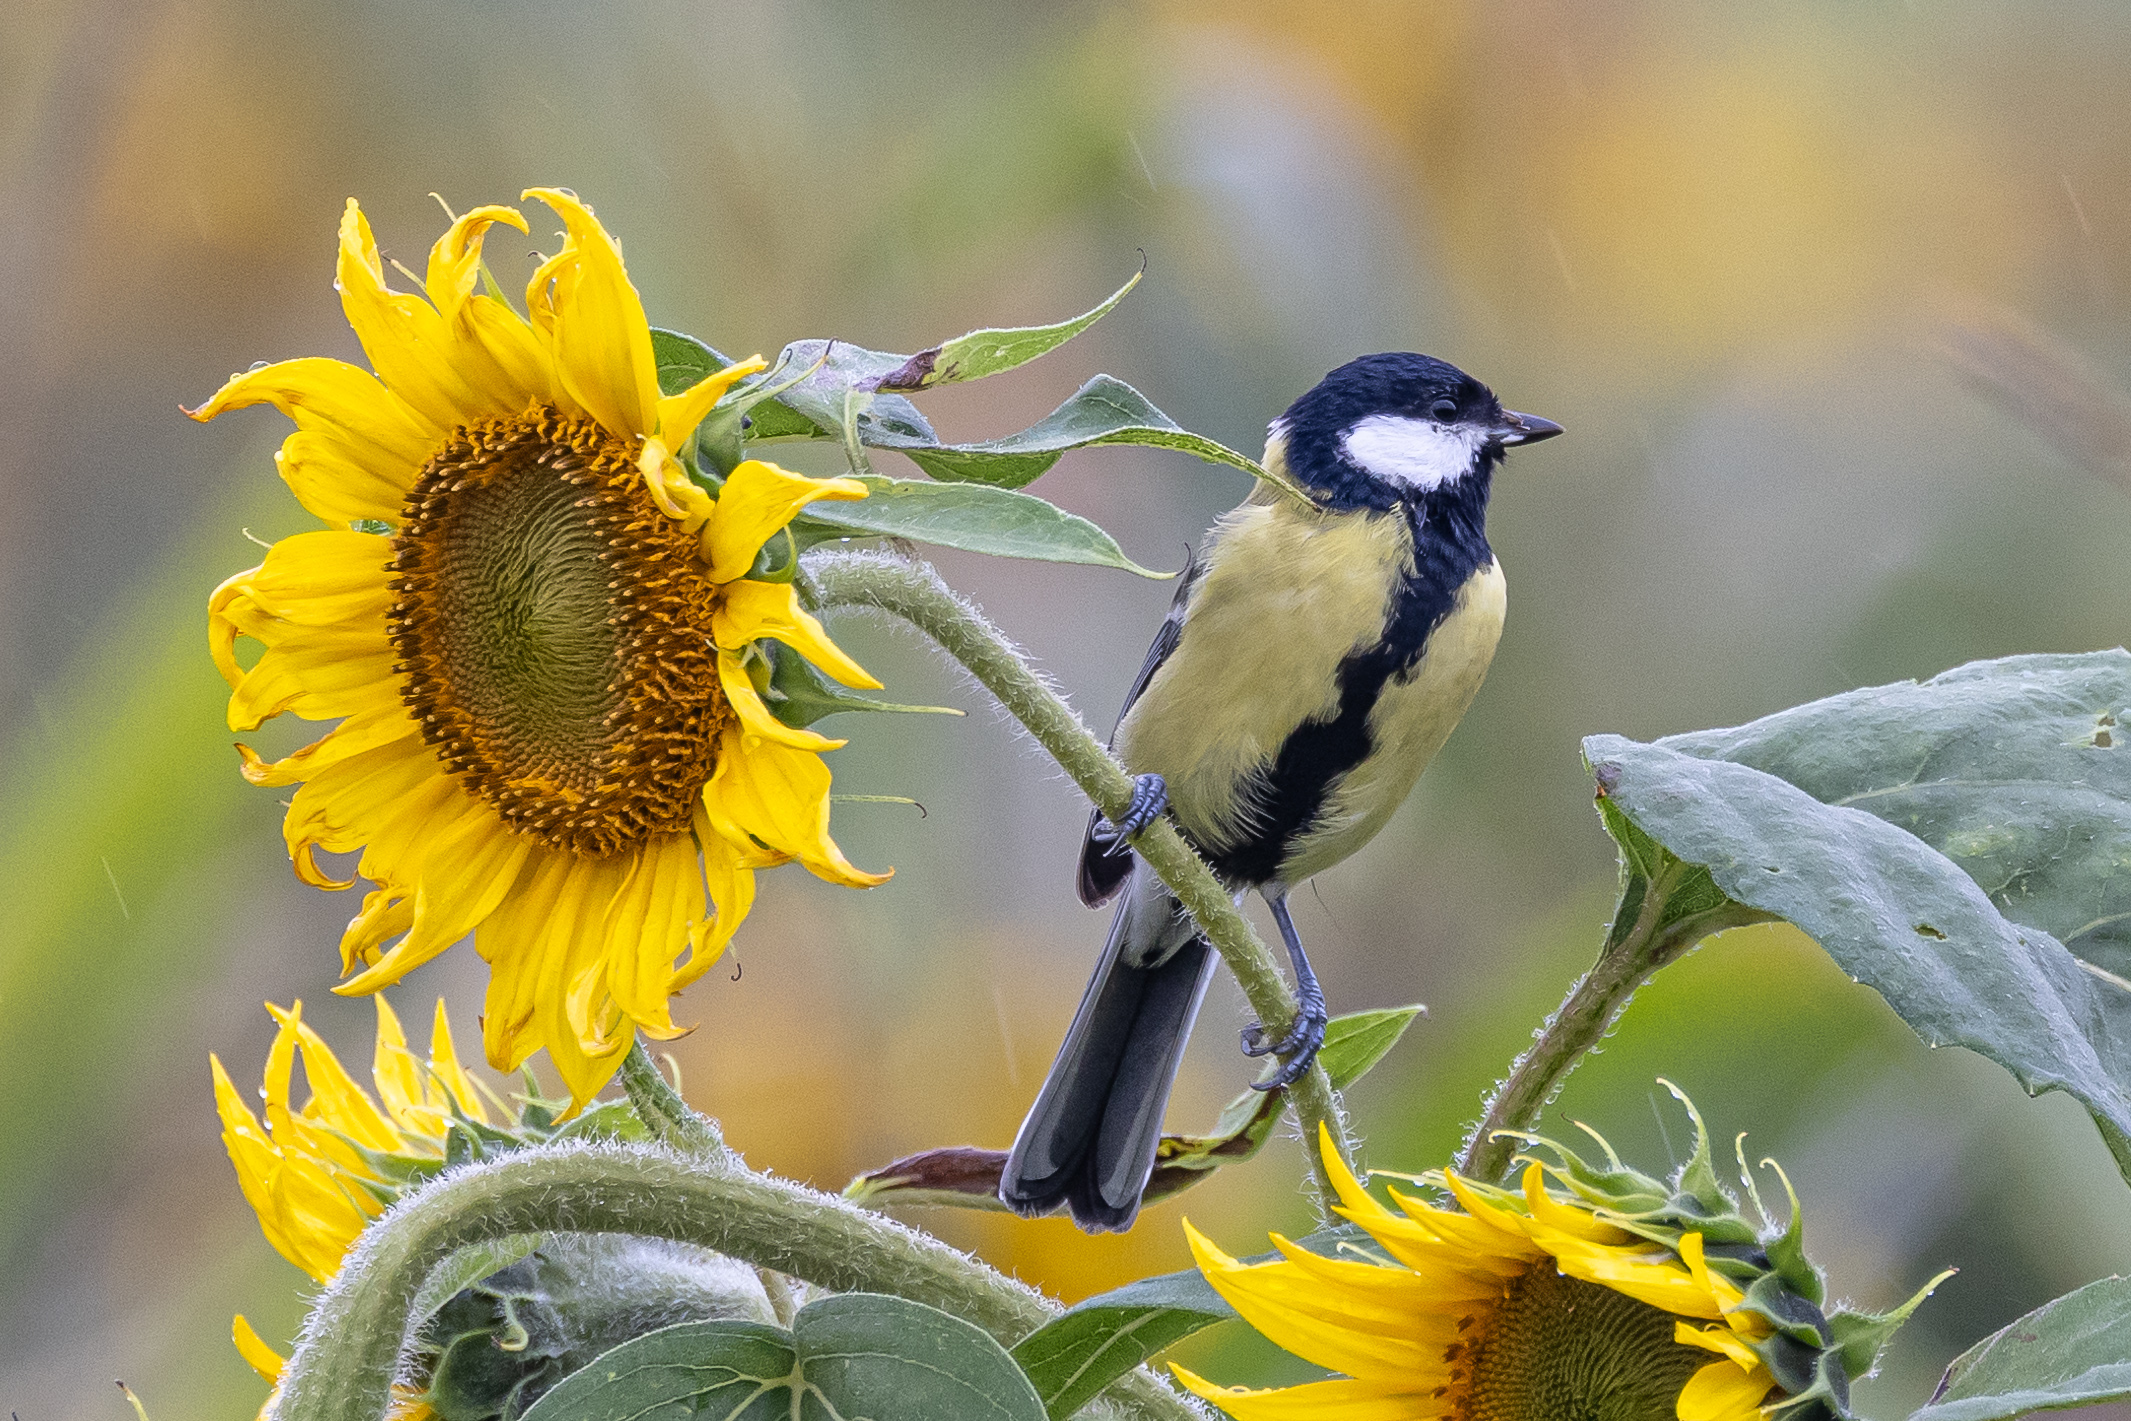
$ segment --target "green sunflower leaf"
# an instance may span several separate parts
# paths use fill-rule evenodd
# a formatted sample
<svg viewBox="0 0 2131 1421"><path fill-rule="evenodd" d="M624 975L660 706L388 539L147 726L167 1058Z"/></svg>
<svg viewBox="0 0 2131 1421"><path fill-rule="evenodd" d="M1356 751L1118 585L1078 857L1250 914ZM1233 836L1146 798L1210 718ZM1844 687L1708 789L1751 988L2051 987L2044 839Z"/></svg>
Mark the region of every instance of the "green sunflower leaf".
<svg viewBox="0 0 2131 1421"><path fill-rule="evenodd" d="M1047 326L977 330L910 356L901 365L879 378L872 388L882 392L915 392L941 384L970 381L1017 368L1068 342L1113 310L1144 276L1144 267L1101 304L1077 317Z"/></svg>
<svg viewBox="0 0 2131 1421"><path fill-rule="evenodd" d="M865 442L904 454L935 479L979 483L1018 489L1037 479L1070 450L1103 445L1131 445L1178 449L1205 461L1230 466L1271 482L1271 475L1255 461L1212 440L1183 429L1133 387L1108 375L1097 375L1042 421L1016 434L975 444L945 445L933 440L902 439L891 434Z"/></svg>
<svg viewBox="0 0 2131 1421"><path fill-rule="evenodd" d="M2113 969L2074 955L2044 925L2082 916L2079 939L2102 956L2114 903L2128 899L2121 865L2131 856L2131 779L2120 779L2114 743L2096 744L2101 718L2121 719L2131 698L2131 657L2120 651L2086 656L2025 657L1964 667L1928 682L1854 692L1742 727L1640 744L1609 735L1588 738L1584 749L1609 808L1684 863L1699 866L1731 901L1795 922L1855 979L1877 991L1924 1041L1965 1046L2007 1067L2031 1094L2064 1089L2088 1107L2121 1167L2131 1174L2131 989Z"/></svg>
<svg viewBox="0 0 2131 1421"><path fill-rule="evenodd" d="M1669 737L1661 744L1687 755L1738 762L1780 777L1825 803L1859 808L1918 836L1961 867L2008 920L2049 933L2080 959L2116 978L2131 980L2131 775L2131 672L2131 655L2120 649L2089 654L2024 656L1968 664L1921 683L1903 682L1837 695L1734 728Z"/></svg>
<svg viewBox="0 0 2131 1421"><path fill-rule="evenodd" d="M1126 556L1114 539L1095 524L1032 495L976 484L950 484L867 475L860 479L871 489L869 498L853 502L815 505L793 522L803 541L814 543L835 537L892 537L999 556L1120 568L1151 579L1171 576L1141 567Z"/></svg>
<svg viewBox="0 0 2131 1421"><path fill-rule="evenodd" d="M1913 1413L1908 1421L2008 1421L2034 1412L2092 1405L2131 1397L2131 1287L2131 1280L2115 1277L2094 1282L2030 1312L1953 1360L1930 1403Z"/></svg>
<svg viewBox="0 0 2131 1421"><path fill-rule="evenodd" d="M641 1336L613 1349L563 1380L525 1413L525 1421L675 1421L714 1414L732 1421L781 1421L789 1417L866 1417L876 1421L1041 1421L1046 1412L1025 1375L999 1344L979 1329L942 1311L894 1297L859 1293L824 1298L801 1309L790 1330L741 1321L683 1323Z"/></svg>

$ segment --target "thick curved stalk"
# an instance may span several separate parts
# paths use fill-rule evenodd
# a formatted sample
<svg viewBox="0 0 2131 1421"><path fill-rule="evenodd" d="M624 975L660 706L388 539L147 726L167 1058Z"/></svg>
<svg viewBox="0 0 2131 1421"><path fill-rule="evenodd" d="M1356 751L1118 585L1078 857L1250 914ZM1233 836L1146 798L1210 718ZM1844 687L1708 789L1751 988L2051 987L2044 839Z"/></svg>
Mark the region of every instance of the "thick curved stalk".
<svg viewBox="0 0 2131 1421"><path fill-rule="evenodd" d="M572 1144L535 1149L455 1171L406 1197L369 1229L314 1307L284 1375L274 1421L343 1421L383 1417L409 1336L410 1314L417 1293L434 1268L460 1247L513 1234L535 1232L617 1232L687 1242L834 1290L886 1292L952 1312L1010 1345L1057 1314L1057 1304L925 1234L804 1186L657 1147ZM1123 1414L1143 1421L1185 1421L1199 1413L1143 1370L1121 1380L1109 1394Z"/></svg>
<svg viewBox="0 0 2131 1421"><path fill-rule="evenodd" d="M916 626L971 672L1035 738L1107 816L1124 814L1131 797L1133 779L1004 635L925 566L904 558L868 553L838 553L810 558L805 567L822 608L861 607L886 612ZM1226 889L1165 816L1140 833L1132 847L1180 899L1224 960L1272 1038L1282 1037L1296 1018L1297 1004L1272 952L1261 941ZM1339 1100L1321 1064L1288 1087L1323 1210L1336 1197L1316 1146L1320 1124L1327 1127L1343 1159L1353 1157Z"/></svg>
<svg viewBox="0 0 2131 1421"><path fill-rule="evenodd" d="M1653 881L1630 877L1623 891L1622 911L1633 910L1626 919L1618 915L1598 962L1573 988L1492 1096L1482 1120L1467 1141L1456 1169L1466 1177L1493 1182L1505 1178L1521 1143L1514 1135L1537 1127L1542 1111L1583 1056L1609 1032L1635 991L1660 969L1679 959L1706 937L1728 929L1771 920L1771 915L1728 900L1699 912L1673 913L1674 892L1695 869L1674 859Z"/></svg>

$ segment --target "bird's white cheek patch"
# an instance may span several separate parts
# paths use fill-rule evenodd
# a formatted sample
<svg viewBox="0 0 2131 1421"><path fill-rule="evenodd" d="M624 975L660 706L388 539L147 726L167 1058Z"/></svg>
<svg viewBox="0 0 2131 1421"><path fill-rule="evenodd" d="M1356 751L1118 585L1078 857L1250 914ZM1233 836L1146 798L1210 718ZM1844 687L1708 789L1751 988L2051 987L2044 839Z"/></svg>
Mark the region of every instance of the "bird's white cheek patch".
<svg viewBox="0 0 2131 1421"><path fill-rule="evenodd" d="M1360 421L1342 436L1342 448L1348 460L1379 478L1425 492L1465 476L1471 470L1474 455L1485 436L1481 431L1455 426L1446 427L1425 419L1390 415L1374 415Z"/></svg>

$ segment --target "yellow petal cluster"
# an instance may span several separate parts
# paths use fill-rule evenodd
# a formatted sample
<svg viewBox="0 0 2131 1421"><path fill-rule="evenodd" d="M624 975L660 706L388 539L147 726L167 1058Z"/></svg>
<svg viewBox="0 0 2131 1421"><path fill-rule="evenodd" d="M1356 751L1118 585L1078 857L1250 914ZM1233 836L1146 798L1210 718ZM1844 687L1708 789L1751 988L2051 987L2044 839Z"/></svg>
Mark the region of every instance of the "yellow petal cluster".
<svg viewBox="0 0 2131 1421"><path fill-rule="evenodd" d="M532 189L564 222L562 247L533 273L522 316L483 282L482 239L493 226L529 231L516 208L485 205L455 219L431 252L421 295L394 291L366 219L351 199L341 226L336 285L372 369L311 356L235 375L193 417L269 403L295 421L276 462L295 498L328 526L274 543L261 564L230 577L210 598L210 652L231 687L229 727L246 732L283 713L340 724L317 740L271 763L242 747L244 775L261 786L296 786L284 827L296 873L317 887L344 888L315 855L360 852L357 872L375 884L341 940L343 992L374 992L470 933L492 969L483 1025L487 1061L508 1071L545 1048L580 1106L610 1078L638 1028L659 1039L678 1035L668 999L714 963L751 907L754 870L794 860L829 881L862 888L885 878L852 866L828 834L830 774L820 755L844 743L776 721L748 673L760 641L777 640L851 686L877 686L798 602L791 584L748 580L759 549L812 500L865 497L855 480L802 478L759 460L740 464L713 499L675 459L718 397L761 362L740 362L673 396L661 393L646 316L615 241L572 193ZM689 694L723 698L692 753L709 768L683 811L606 852L544 841L443 755L436 722L391 629L413 554L401 533L420 512L419 480L496 430L567 427L617 450L682 552L642 571L645 586L699 588L674 643L703 663ZM518 775L503 789L563 814L581 808L579 789ZM645 754L658 769L667 753L654 722ZM240 638L264 648L249 667L237 655Z"/></svg>
<svg viewBox="0 0 2131 1421"><path fill-rule="evenodd" d="M1344 1165L1326 1134L1320 1142L1341 1203L1335 1212L1363 1228L1394 1264L1322 1257L1274 1234L1281 1260L1258 1264L1240 1263L1186 1223L1193 1254L1208 1281L1255 1329L1296 1355L1344 1376L1268 1391L1220 1387L1181 1367L1174 1368L1188 1388L1241 1421L1293 1421L1334 1416L1343 1421L1471 1421L1469 1358L1486 1343L1496 1308L1510 1283L1540 1268L1605 1288L1675 1316L1674 1341L1717 1354L1689 1378L1676 1403L1679 1421L1752 1421L1776 1383L1747 1343L1767 1337L1766 1322L1739 1310L1741 1292L1704 1265L1701 1234L1685 1234L1677 1253L1621 1229L1580 1204L1550 1195L1536 1163L1522 1178L1522 1196L1492 1197L1451 1173L1441 1177L1465 1212L1441 1208L1393 1189L1397 1212L1376 1201Z"/></svg>
<svg viewBox="0 0 2131 1421"><path fill-rule="evenodd" d="M301 1015L301 1003L267 1008L280 1026L269 1052L260 1094L264 1118L252 1111L218 1059L210 1056L217 1110L240 1187L271 1245L319 1284L330 1281L368 1222L382 1212L394 1188L362 1151L440 1161L451 1122L462 1117L485 1124L494 1123L481 1091L460 1064L443 1001L437 1003L427 1061L412 1053L398 1018L382 995L375 997L378 1021L372 1071L374 1095L359 1084ZM268 1381L277 1383L284 1361L239 1314L233 1322L233 1339L241 1355ZM311 1096L300 1109L293 1106L293 1074L300 1061ZM427 1412L404 1408L394 1414L411 1418Z"/></svg>

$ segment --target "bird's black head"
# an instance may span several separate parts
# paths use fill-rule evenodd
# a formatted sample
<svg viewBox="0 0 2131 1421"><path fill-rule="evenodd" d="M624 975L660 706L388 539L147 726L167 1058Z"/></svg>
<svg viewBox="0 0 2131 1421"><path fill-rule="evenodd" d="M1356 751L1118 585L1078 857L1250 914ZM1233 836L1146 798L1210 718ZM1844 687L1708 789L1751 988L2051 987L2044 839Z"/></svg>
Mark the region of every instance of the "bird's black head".
<svg viewBox="0 0 2131 1421"><path fill-rule="evenodd" d="M1446 362L1416 353L1396 352L1363 356L1331 372L1273 423L1268 454L1282 459L1288 472L1333 510L1388 509L1435 495L1485 504L1491 472L1508 446L1536 441L1563 432L1554 422L1505 410L1489 388Z"/></svg>

